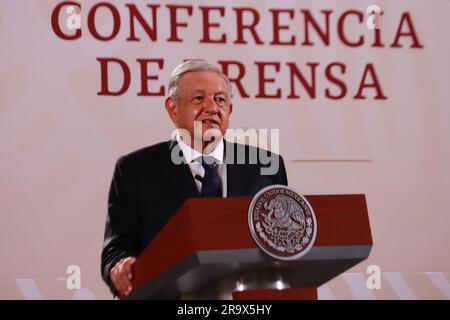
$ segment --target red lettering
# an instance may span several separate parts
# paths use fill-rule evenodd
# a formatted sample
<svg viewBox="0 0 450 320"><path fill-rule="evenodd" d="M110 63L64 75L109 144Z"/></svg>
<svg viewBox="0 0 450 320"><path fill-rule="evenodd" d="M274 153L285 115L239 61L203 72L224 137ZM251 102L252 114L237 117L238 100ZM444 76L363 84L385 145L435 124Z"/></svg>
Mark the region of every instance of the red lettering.
<svg viewBox="0 0 450 320"><path fill-rule="evenodd" d="M152 5L148 4L147 6L151 11L153 24L151 28L134 4L124 4L129 8L130 24L130 35L127 39L127 41L140 41L140 38L136 37L135 32L135 19L136 19L152 41L157 41L157 11L160 5Z"/></svg>
<svg viewBox="0 0 450 320"><path fill-rule="evenodd" d="M236 21L237 34L237 39L233 42L236 44L247 44L247 41L244 40L244 29L248 29L251 33L256 44L260 45L264 44L258 35L256 31L256 26L259 22L260 18L258 11L252 8L245 8L241 7L232 9L236 12L236 16L237 22ZM245 11L252 14L253 18L252 23L245 25L243 15Z"/></svg>
<svg viewBox="0 0 450 320"><path fill-rule="evenodd" d="M354 97L354 99L365 99L366 97L362 95L362 91L366 88L375 88L376 92L376 96L373 98L376 100L384 100L388 98L383 94L383 93L380 85L374 68L372 63L368 63L370 64L366 64L366 65L362 78L357 94ZM370 76L373 80L372 82L366 82L366 77L367 79L369 74Z"/></svg>
<svg viewBox="0 0 450 320"><path fill-rule="evenodd" d="M316 84L315 79L316 67L320 64L316 63L306 63L310 67L311 73L311 80L309 84L295 63L289 63L288 61L287 65L290 71L290 87L291 91L287 98L290 99L300 98L300 95L295 94L295 89L294 76L300 81L302 85L306 90L308 94L311 98L315 98L316 94L315 92Z"/></svg>
<svg viewBox="0 0 450 320"><path fill-rule="evenodd" d="M292 35L289 41L281 41L280 38L280 30L289 30L289 25L280 25L279 19L280 13L288 13L289 18L292 20L294 16L294 10L290 9L269 9L272 13L273 19L273 41L269 43L272 45L295 45L295 37Z"/></svg>
<svg viewBox="0 0 450 320"><path fill-rule="evenodd" d="M395 48L399 48L403 46L399 44L399 40L401 36L402 37L406 36L411 37L413 42L412 43L411 48L423 48L423 46L419 41L410 16L408 12L404 12L402 16L397 30L396 37L391 47ZM404 32L402 32L403 25L404 21L406 23L408 30Z"/></svg>
<svg viewBox="0 0 450 320"><path fill-rule="evenodd" d="M223 7L204 7L200 6L199 8L202 12L203 24L203 36L201 40L200 39L200 43L226 43L226 34L222 33L219 39L212 39L210 35L210 29L214 27L215 28L220 27L220 23L211 23L210 20L210 12L214 10L219 11L220 17L224 17L225 13L225 8Z"/></svg>
<svg viewBox="0 0 450 320"><path fill-rule="evenodd" d="M231 83L234 83L239 92L240 96L243 98L247 98L250 96L249 95L245 90L241 82L241 81L244 76L246 72L245 67L241 62L237 61L218 61L222 68L223 73L227 76ZM231 78L229 69L230 65L235 65L238 69L238 73L236 77L232 77Z"/></svg>
<svg viewBox="0 0 450 320"><path fill-rule="evenodd" d="M115 58L96 58L100 62L101 72L101 90L96 95L116 96L121 95L127 91L129 87L131 78L130 71L126 63L122 60ZM117 63L121 68L124 76L124 80L122 86L119 90L115 91L111 91L109 88L108 73L108 63Z"/></svg>
<svg viewBox="0 0 450 320"><path fill-rule="evenodd" d="M351 15L356 15L360 24L363 22L364 16L361 12L353 10L349 10L349 11L344 12L340 17L338 21L338 35L341 41L346 45L352 47L362 46L364 43L364 39L362 35L359 37L358 41L354 42L351 42L346 36L344 30L344 23L346 18ZM362 25L361 28L363 28Z"/></svg>
<svg viewBox="0 0 450 320"><path fill-rule="evenodd" d="M325 92L325 96L330 99L335 100L341 99L344 98L347 93L347 88L345 83L333 75L332 70L333 67L338 67L340 70L341 74L345 74L346 68L347 67L343 64L338 62L333 62L326 67L325 71L325 75L328 80L332 83L336 84L340 89L340 93L336 95L332 95L330 89L326 88Z"/></svg>
<svg viewBox="0 0 450 320"><path fill-rule="evenodd" d="M160 78L156 75L148 75L148 63L156 63L159 70L162 70L164 63L164 59L137 59L140 65L141 73L141 90L138 94L138 96L164 96L165 94L164 86L160 86L158 91L149 91L148 86L148 80L157 80Z"/></svg>
<svg viewBox="0 0 450 320"><path fill-rule="evenodd" d="M267 78L265 74L265 71L267 66L271 66L275 67L275 71L279 73L280 67L280 63L278 62L255 62L258 68L258 81L259 87L258 94L254 97L259 98L281 98L281 89L279 88L277 89L275 94L267 94L266 91L266 84L269 83L273 83L275 82L275 78Z"/></svg>
<svg viewBox="0 0 450 320"><path fill-rule="evenodd" d="M311 25L315 30L320 37L324 45L327 46L330 44L329 29L329 20L330 14L334 11L330 10L321 10L321 13L325 15L325 30L321 29L319 25L308 10L300 10L304 14L305 26L304 24L305 35L305 39L302 45L308 46L312 46L315 44L309 40L309 25Z"/></svg>
<svg viewBox="0 0 450 320"><path fill-rule="evenodd" d="M381 41L381 29L376 29L375 27L374 32L375 38L373 43L372 46L373 47L384 47L384 45Z"/></svg>
<svg viewBox="0 0 450 320"><path fill-rule="evenodd" d="M178 22L177 13L178 9L182 9L187 10L188 16L192 16L193 11L193 7L192 6L180 5L166 5L166 6L169 10L170 17L170 21L171 29L170 36L167 40L167 41L174 42L182 42L182 40L178 37L178 33L177 32L179 27L186 27L189 25L185 22Z"/></svg>
<svg viewBox="0 0 450 320"><path fill-rule="evenodd" d="M61 30L59 22L59 16L61 9L65 6L77 6L81 11L81 6L79 3L71 1L66 1L59 3L54 9L51 16L51 22L52 28L55 34L60 38L64 40L74 40L80 38L82 33L81 34L81 29L76 29L75 33L71 35L66 34Z"/></svg>
<svg viewBox="0 0 450 320"><path fill-rule="evenodd" d="M380 28L375 28L373 29L374 33L374 42L372 43L372 47L384 47L384 45L381 40L381 19L384 12L380 11L382 12L376 13L375 19L379 19L377 20L375 20L375 24L380 26Z"/></svg>
<svg viewBox="0 0 450 320"><path fill-rule="evenodd" d="M91 8L88 15L88 27L90 32L95 39L102 41L108 41L116 37L120 29L121 22L120 15L118 11L112 4L105 2L100 2ZM113 19L113 30L109 36L103 36L99 34L96 28L95 21L95 15L97 11L100 7L108 8L112 15Z"/></svg>

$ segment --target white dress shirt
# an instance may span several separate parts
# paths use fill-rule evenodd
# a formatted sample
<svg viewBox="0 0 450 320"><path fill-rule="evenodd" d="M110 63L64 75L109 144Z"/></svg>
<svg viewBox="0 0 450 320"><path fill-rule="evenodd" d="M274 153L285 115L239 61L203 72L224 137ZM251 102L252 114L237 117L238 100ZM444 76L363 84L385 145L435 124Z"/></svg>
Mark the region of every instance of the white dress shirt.
<svg viewBox="0 0 450 320"><path fill-rule="evenodd" d="M224 162L224 143L222 138L220 141L212 152L208 154L203 154L196 150L192 148L182 141L178 132L177 131L176 139L179 145L187 164L188 164L195 182L196 182L199 193L201 193L202 182L195 178L196 174L204 178L205 171L203 167L200 162L194 161L198 158L204 156L211 156L215 158L218 166L218 173L221 179L222 197L227 197L227 182L226 165Z"/></svg>

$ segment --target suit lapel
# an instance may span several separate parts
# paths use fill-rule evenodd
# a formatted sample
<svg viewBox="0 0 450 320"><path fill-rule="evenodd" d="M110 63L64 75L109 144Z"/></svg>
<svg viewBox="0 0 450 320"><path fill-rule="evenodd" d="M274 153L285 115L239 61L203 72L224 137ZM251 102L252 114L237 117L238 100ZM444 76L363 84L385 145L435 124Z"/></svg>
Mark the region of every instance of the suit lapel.
<svg viewBox="0 0 450 320"><path fill-rule="evenodd" d="M182 156L181 150L176 140L169 140L169 155L168 159L169 167L168 173L172 186L171 190L176 194L182 198L195 197L199 197L199 193L195 182L188 164L184 163L179 164L175 164L172 160L171 155L176 154Z"/></svg>

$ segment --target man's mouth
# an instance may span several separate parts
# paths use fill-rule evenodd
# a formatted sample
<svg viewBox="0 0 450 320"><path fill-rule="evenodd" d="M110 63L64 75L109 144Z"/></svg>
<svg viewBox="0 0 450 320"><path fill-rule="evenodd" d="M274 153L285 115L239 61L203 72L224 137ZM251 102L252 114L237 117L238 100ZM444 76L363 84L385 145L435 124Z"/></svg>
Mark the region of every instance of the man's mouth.
<svg viewBox="0 0 450 320"><path fill-rule="evenodd" d="M204 119L206 120L202 120L202 124L213 124L220 125L218 121L211 119Z"/></svg>

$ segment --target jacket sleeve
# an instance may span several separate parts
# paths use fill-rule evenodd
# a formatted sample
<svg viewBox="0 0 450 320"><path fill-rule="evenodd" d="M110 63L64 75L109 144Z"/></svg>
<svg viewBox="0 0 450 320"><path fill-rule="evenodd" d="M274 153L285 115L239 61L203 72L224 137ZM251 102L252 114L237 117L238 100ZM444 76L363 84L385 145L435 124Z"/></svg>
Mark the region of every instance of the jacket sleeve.
<svg viewBox="0 0 450 320"><path fill-rule="evenodd" d="M120 158L116 164L110 188L108 199L108 209L105 228L104 241L101 257L101 267L102 277L115 295L115 289L112 283L109 275L111 270L120 259L131 256L136 256L140 251L140 241L138 220L136 182L133 178L131 170L132 166L126 166L124 162L124 158Z"/></svg>

